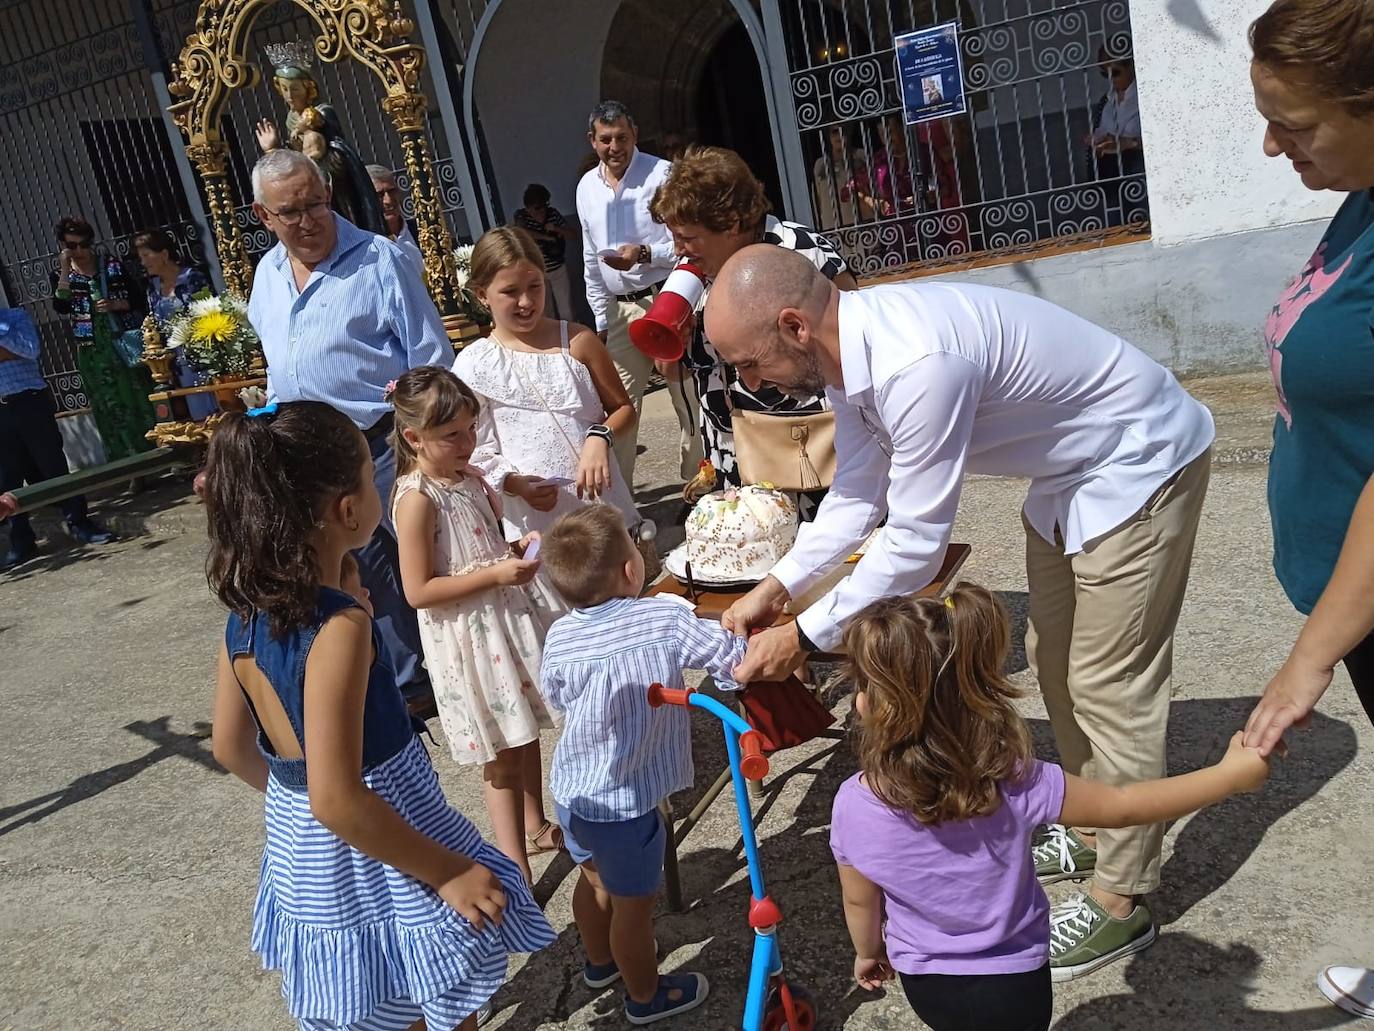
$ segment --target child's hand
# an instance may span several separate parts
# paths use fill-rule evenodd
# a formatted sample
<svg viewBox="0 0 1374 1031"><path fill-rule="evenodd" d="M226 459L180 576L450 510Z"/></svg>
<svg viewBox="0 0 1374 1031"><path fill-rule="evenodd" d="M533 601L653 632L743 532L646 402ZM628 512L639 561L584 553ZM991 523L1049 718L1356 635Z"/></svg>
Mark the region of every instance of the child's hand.
<svg viewBox="0 0 1374 1031"><path fill-rule="evenodd" d="M531 582L539 568L540 563L536 560L528 561L518 558L510 558L497 563L492 567L498 586L521 586Z"/></svg>
<svg viewBox="0 0 1374 1031"><path fill-rule="evenodd" d="M609 446L604 437L590 435L584 443L580 455L576 478L577 493L579 498L594 500L610 488L611 472L609 460Z"/></svg>
<svg viewBox="0 0 1374 1031"><path fill-rule="evenodd" d="M1238 793L1257 791L1265 783L1270 771L1269 759L1261 754L1258 748L1244 746L1244 731L1237 731L1231 739L1226 753L1217 765L1229 775L1233 792Z"/></svg>
<svg viewBox="0 0 1374 1031"><path fill-rule="evenodd" d="M444 883L438 890L440 897L460 914L477 930L482 930L488 918L494 926L500 926L503 912L506 905L506 896L499 881L489 868L475 861L467 870Z"/></svg>
<svg viewBox="0 0 1374 1031"><path fill-rule="evenodd" d="M509 475L505 482L505 489L510 493L523 499L536 511L549 512L556 506L558 499L558 488L554 486L534 486L537 481L533 478L521 475Z"/></svg>
<svg viewBox="0 0 1374 1031"><path fill-rule="evenodd" d="M860 987L870 991L879 989L883 983L894 979L895 975L885 953L875 957L866 957L856 956L854 963L854 976L857 983Z"/></svg>
<svg viewBox="0 0 1374 1031"><path fill-rule="evenodd" d="M523 537L513 545L513 549L517 555L523 558L527 553L530 545L537 541L541 541L541 534L537 531L532 531Z"/></svg>

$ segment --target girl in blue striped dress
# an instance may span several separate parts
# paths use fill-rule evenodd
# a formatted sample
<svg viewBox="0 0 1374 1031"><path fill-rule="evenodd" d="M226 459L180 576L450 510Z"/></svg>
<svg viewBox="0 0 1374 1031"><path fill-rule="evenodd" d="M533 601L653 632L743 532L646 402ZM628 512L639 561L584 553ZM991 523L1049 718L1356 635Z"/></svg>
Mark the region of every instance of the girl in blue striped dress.
<svg viewBox="0 0 1374 1031"><path fill-rule="evenodd" d="M230 771L266 795L266 837L251 941L266 967L281 969L288 1009L306 1031L475 1030L478 1011L503 983L509 953L541 950L555 938L518 869L446 803L421 740L417 737L375 626L359 600L340 590L344 556L369 540L382 515L366 441L347 417L321 402L301 401L225 416L212 441L208 466L209 582L231 613L220 655L214 717L214 755Z"/></svg>

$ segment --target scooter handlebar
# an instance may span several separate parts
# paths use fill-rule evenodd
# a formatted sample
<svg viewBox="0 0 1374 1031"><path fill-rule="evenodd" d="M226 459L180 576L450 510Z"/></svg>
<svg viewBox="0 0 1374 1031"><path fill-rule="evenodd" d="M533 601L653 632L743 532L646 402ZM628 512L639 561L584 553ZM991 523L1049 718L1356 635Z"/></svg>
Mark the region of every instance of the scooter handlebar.
<svg viewBox="0 0 1374 1031"><path fill-rule="evenodd" d="M692 688L682 689L670 689L659 683L653 683L648 689L648 701L651 706L656 708L666 704L684 706L689 705L689 697L696 690Z"/></svg>
<svg viewBox="0 0 1374 1031"><path fill-rule="evenodd" d="M756 730L750 730L740 736L740 749L741 753L740 766L741 773L749 780L760 781L768 774L769 762L763 751L763 738Z"/></svg>

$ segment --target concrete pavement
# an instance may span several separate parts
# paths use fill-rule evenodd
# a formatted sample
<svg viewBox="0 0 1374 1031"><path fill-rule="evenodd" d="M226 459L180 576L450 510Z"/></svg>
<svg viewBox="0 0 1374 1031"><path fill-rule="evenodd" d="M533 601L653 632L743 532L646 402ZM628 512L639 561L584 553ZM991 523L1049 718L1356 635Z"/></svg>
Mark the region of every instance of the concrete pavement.
<svg viewBox="0 0 1374 1031"><path fill-rule="evenodd" d="M7 712L0 726L0 1029L286 1029L289 1025L275 975L260 972L247 944L262 831L260 797L216 768L205 738L222 613L205 590L203 518L184 481L99 507L130 539L101 549L62 548L0 580L0 666ZM1087 979L1057 987L1058 1029L1246 1028L1291 1031L1339 1026L1342 1017L1317 994L1312 979L1322 962L1374 961L1370 730L1341 672L1320 714L1263 791L1176 823L1167 836L1163 887L1151 901L1162 933L1154 949ZM1174 772L1214 760L1285 652L1300 623L1271 577L1264 490L1270 403L1262 377L1242 376L1190 384L1218 413L1218 455L1178 639L1170 748ZM874 997L856 990L826 838L830 798L854 764L847 744L826 741L778 756L759 821L770 888L786 912L782 943L789 970L820 1001L822 1029L883 1029L915 1026L899 990ZM682 849L688 914L660 916L665 968L701 969L712 977L712 997L696 1015L663 1025L716 1029L737 1027L748 957L747 894L734 813L723 798ZM572 881L566 860L543 860L535 868L559 942L547 952L515 964L492 1028L622 1028L616 996L583 988L569 910ZM974 478L965 491L956 537L975 546L965 576L1004 593L1023 630L1025 585L1017 511L1023 487L1011 482ZM647 404L638 488L672 546L679 538L672 413L662 392ZM436 751L436 764L451 800L485 829L479 777ZM724 761L717 728L702 719L695 731L698 782L703 787ZM1053 756L1047 724L1018 648L1013 664L1042 756ZM697 793L675 800L684 812Z"/></svg>

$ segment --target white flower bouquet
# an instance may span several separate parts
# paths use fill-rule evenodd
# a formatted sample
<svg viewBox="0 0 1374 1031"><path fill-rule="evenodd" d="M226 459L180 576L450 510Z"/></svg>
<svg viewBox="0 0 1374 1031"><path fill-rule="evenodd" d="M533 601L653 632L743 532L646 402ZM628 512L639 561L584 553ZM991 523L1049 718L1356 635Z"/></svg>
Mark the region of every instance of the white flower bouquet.
<svg viewBox="0 0 1374 1031"><path fill-rule="evenodd" d="M245 301L236 294L226 293L217 297L204 292L195 296L187 308L176 314L168 323L167 348L181 350L190 366L207 377L247 377L260 349L260 341L249 320Z"/></svg>

